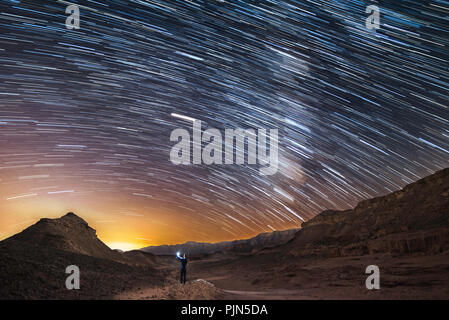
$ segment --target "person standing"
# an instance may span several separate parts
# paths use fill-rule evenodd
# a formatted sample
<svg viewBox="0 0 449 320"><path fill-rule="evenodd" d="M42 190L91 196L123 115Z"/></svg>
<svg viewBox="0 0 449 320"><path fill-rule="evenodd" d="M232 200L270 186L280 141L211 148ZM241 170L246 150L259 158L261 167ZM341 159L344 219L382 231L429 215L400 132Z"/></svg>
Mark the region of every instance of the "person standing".
<svg viewBox="0 0 449 320"><path fill-rule="evenodd" d="M180 275L180 282L181 284L185 284L186 280L186 271L187 262L186 254L184 254L182 258L179 254L178 252L177 257L178 261L179 260L181 264Z"/></svg>

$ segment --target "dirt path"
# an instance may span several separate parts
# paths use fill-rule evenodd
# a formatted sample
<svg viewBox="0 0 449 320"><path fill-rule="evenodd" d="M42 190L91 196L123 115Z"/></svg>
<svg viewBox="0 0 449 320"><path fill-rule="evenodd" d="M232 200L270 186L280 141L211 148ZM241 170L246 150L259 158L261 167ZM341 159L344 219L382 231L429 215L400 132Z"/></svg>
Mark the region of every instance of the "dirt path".
<svg viewBox="0 0 449 320"><path fill-rule="evenodd" d="M226 294L225 299L238 300L299 300L313 300L319 298L315 296L304 295L304 291L298 290L280 290L258 291L248 291L226 290L222 290Z"/></svg>
<svg viewBox="0 0 449 320"><path fill-rule="evenodd" d="M115 299L124 300L208 300L223 299L226 294L221 290L217 288L212 284L202 279L198 279L186 282L184 285L177 283L168 284L164 286L160 287L138 288L140 289L124 292L114 297Z"/></svg>

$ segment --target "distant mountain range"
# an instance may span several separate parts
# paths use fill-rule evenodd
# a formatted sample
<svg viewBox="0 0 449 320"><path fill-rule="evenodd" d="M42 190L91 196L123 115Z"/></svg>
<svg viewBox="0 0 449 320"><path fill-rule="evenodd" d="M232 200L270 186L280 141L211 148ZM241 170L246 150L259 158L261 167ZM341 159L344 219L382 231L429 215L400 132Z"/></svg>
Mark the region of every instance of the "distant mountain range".
<svg viewBox="0 0 449 320"><path fill-rule="evenodd" d="M289 229L291 230L269 232L260 234L255 237L249 239L230 241L215 243L208 243L194 242L190 241L183 244L151 246L140 249L140 250L157 255L173 255L177 252L187 253L189 255L195 255L219 253L225 253L248 254L253 253L262 249L277 246L286 243L291 240L299 229Z"/></svg>

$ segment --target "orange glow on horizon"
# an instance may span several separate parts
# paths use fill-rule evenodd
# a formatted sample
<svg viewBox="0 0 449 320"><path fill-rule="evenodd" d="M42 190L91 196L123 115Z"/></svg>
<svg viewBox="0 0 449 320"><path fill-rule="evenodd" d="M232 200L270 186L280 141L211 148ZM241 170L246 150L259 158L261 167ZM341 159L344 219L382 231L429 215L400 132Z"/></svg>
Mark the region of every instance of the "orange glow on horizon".
<svg viewBox="0 0 449 320"><path fill-rule="evenodd" d="M118 249L123 251L127 251L136 250L141 248L143 247L136 244L125 242L107 242L105 243L109 248L114 249Z"/></svg>
<svg viewBox="0 0 449 320"><path fill-rule="evenodd" d="M110 193L95 197L86 197L82 194L49 195L41 191L40 197L13 198L0 200L0 241L21 232L38 221L42 218L58 218L69 212L73 212L88 223L90 227L96 230L98 238L112 249L119 249L125 251L138 249L149 246L181 244L189 241L213 243L255 237L258 233L273 231L268 228L257 232L251 232L247 229L241 228L232 235L222 228L219 219L216 223L211 219L194 221L189 216L155 202L139 202L138 198L130 204L128 199L124 199L119 195ZM24 190L15 190L11 188L6 192L2 190L4 194L11 195L24 193ZM292 225L288 228L299 227L296 225ZM280 230L287 229L284 225ZM78 190L73 186L69 186L73 189Z"/></svg>

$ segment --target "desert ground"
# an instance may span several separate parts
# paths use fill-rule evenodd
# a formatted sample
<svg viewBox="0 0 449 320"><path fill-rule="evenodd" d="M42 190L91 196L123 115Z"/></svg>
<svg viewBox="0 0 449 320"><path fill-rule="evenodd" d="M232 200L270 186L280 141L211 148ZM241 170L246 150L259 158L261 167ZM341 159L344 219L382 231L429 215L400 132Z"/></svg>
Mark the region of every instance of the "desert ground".
<svg viewBox="0 0 449 320"><path fill-rule="evenodd" d="M192 257L188 266L188 284L184 287L176 283L178 266L174 257L158 256L172 282L167 285L163 294L154 297L167 298L195 298L198 292L207 292L205 298L224 299L449 299L449 169L445 169L387 195L360 202L354 209L341 211L327 210L305 223L292 239L285 243L248 254L241 254L231 251ZM366 268L371 265L379 266L380 275L380 289L368 290L365 284L367 277ZM141 291L133 291L122 294L117 298L147 298L152 290L144 287ZM182 293L190 290L196 293L191 295Z"/></svg>
<svg viewBox="0 0 449 320"><path fill-rule="evenodd" d="M447 253L431 256L417 256L396 257L389 255L377 255L333 258L325 259L304 258L293 262L286 267L279 267L285 263L280 255L274 259L272 253L259 254L255 257L207 257L189 262L188 275L188 282L184 285L177 283L179 264L171 257L164 257L165 269L171 270L170 277L162 287L140 287L113 297L117 299L206 299L251 300L278 299L282 300L311 299L449 299L449 253ZM368 265L377 265L380 269L380 290L368 290L365 285L366 277L365 270Z"/></svg>

